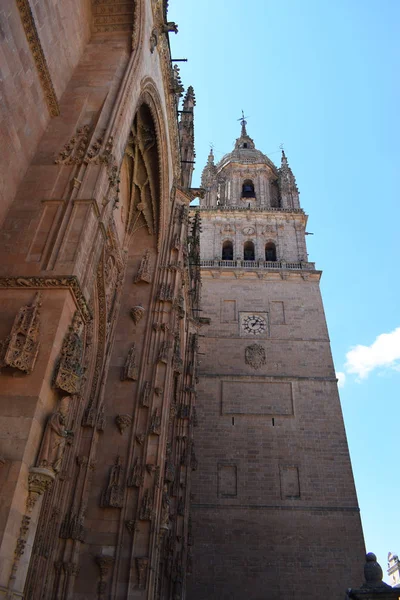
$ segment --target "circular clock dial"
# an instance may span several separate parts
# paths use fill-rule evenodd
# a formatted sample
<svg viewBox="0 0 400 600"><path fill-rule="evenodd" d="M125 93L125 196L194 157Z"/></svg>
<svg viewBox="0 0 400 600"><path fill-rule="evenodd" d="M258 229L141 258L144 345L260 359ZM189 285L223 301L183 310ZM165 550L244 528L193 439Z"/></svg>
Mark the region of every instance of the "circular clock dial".
<svg viewBox="0 0 400 600"><path fill-rule="evenodd" d="M245 332L251 334L256 335L261 334L266 332L267 326L266 321L261 317L257 315L248 315L243 321L243 327Z"/></svg>

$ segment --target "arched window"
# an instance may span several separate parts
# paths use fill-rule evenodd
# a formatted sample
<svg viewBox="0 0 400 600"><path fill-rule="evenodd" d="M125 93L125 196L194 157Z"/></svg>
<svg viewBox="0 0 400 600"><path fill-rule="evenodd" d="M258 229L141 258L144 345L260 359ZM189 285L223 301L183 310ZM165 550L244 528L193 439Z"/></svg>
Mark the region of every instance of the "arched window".
<svg viewBox="0 0 400 600"><path fill-rule="evenodd" d="M252 241L246 241L244 245L244 260L247 261L254 261L255 259L255 250L254 245Z"/></svg>
<svg viewBox="0 0 400 600"><path fill-rule="evenodd" d="M250 180L245 180L242 187L242 198L255 198L255 194L254 185L252 181Z"/></svg>
<svg viewBox="0 0 400 600"><path fill-rule="evenodd" d="M270 242L266 244L265 249L265 260L268 261L275 261L277 260L276 253L276 247L274 243Z"/></svg>
<svg viewBox="0 0 400 600"><path fill-rule="evenodd" d="M222 260L233 260L233 242L228 240L223 242L222 249Z"/></svg>

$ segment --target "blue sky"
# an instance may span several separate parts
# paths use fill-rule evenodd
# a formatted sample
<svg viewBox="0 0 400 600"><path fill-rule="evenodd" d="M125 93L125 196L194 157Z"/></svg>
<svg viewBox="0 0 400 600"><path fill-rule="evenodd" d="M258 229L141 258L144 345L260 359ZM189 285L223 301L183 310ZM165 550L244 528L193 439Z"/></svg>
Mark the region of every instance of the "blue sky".
<svg viewBox="0 0 400 600"><path fill-rule="evenodd" d="M170 36L173 58L189 58L189 63L181 63L181 74L184 85L193 85L196 94L195 129L197 160L193 185L198 185L209 150L209 144L213 142L217 159L230 150L239 132L238 121L242 108L249 117L247 129L259 148L277 163L282 142L300 189L302 206L309 215L308 231L315 234L307 238L310 260L324 271L321 285L337 372L343 373L340 392L362 517L367 550L375 552L385 571L388 552L400 553L400 521L397 515L400 492L397 457L399 435L400 329L399 301L400 293L398 234L400 220L398 175L400 130L399 125L400 2L396 0L286 0L282 2L267 0L204 0L200 1L170 0L169 19L178 22L179 34Z"/></svg>

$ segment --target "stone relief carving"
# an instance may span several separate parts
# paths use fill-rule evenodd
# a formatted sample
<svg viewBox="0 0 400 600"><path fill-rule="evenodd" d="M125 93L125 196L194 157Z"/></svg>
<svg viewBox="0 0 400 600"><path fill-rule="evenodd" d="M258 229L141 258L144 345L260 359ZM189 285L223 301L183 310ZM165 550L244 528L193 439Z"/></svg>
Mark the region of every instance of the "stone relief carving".
<svg viewBox="0 0 400 600"><path fill-rule="evenodd" d="M175 372L182 373L183 371L183 360L181 356L180 336L179 332L176 332L174 337L174 341L173 364L173 368Z"/></svg>
<svg viewBox="0 0 400 600"><path fill-rule="evenodd" d="M101 508L122 508L123 504L123 488L122 484L123 472L123 468L120 456L117 456L114 465L110 471L109 480L108 484L101 497L100 504Z"/></svg>
<svg viewBox="0 0 400 600"><path fill-rule="evenodd" d="M167 485L164 485L162 499L162 503L160 523L160 530L165 532L169 530L170 516L170 508L171 502L168 493L168 489Z"/></svg>
<svg viewBox="0 0 400 600"><path fill-rule="evenodd" d="M84 351L82 338L83 326L83 322L78 312L76 312L69 330L64 339L57 365L55 370L54 385L58 388L71 394L75 394L79 392L81 386L83 373L83 353Z"/></svg>
<svg viewBox="0 0 400 600"><path fill-rule="evenodd" d="M121 381L130 380L136 381L138 378L138 367L136 363L136 358L135 343L133 343L129 351L123 368L121 374Z"/></svg>
<svg viewBox="0 0 400 600"><path fill-rule="evenodd" d="M64 539L68 539L77 540L83 542L85 541L85 536L84 523L86 511L86 506L82 504L82 507L76 512L73 507L67 512L61 526L59 537Z"/></svg>
<svg viewBox="0 0 400 600"><path fill-rule="evenodd" d="M144 521L152 519L153 503L153 499L151 494L149 490L145 490L142 499L139 512L139 519Z"/></svg>
<svg viewBox="0 0 400 600"><path fill-rule="evenodd" d="M167 364L169 360L169 356L170 350L172 345L170 341L164 341L162 342L161 342L157 360L157 362L161 362Z"/></svg>
<svg viewBox="0 0 400 600"><path fill-rule="evenodd" d="M157 435L159 436L161 433L161 420L160 409L156 408L153 413L151 418L150 427L150 434Z"/></svg>
<svg viewBox="0 0 400 600"><path fill-rule="evenodd" d="M39 349L40 344L39 339L41 296L41 292L38 291L32 304L21 307L16 316L10 333L4 341L0 342L0 369L7 366L16 368L27 374L32 372L35 364Z"/></svg>
<svg viewBox="0 0 400 600"><path fill-rule="evenodd" d="M262 366L266 364L266 356L264 348L258 344L254 344L245 348L245 363L255 369L259 369Z"/></svg>
<svg viewBox="0 0 400 600"><path fill-rule="evenodd" d="M56 475L60 471L67 438L73 436L73 432L66 429L66 419L68 412L71 397L67 396L61 399L58 409L49 417L44 433L37 461L37 467L47 469L53 471Z"/></svg>
<svg viewBox="0 0 400 600"><path fill-rule="evenodd" d="M131 425L132 421L132 417L128 414L124 414L120 415L117 415L115 419L116 424L119 430L121 435L123 435L124 431Z"/></svg>
<svg viewBox="0 0 400 600"><path fill-rule="evenodd" d="M78 165L82 163L88 145L90 128L87 124L85 126L78 128L76 132L56 157L55 162L56 164L69 165Z"/></svg>
<svg viewBox="0 0 400 600"><path fill-rule="evenodd" d="M131 473L128 479L127 484L128 487L142 487L144 480L143 467L141 464L139 457L136 457L134 463L132 467Z"/></svg>
<svg viewBox="0 0 400 600"><path fill-rule="evenodd" d="M32 467L28 475L28 496L26 502L27 511L31 513L39 497L45 493L52 485L55 477L55 473L46 468L38 468Z"/></svg>
<svg viewBox="0 0 400 600"><path fill-rule="evenodd" d="M147 381L143 383L142 392L140 398L140 406L143 407L148 407L151 405L150 404L151 382Z"/></svg>
<svg viewBox="0 0 400 600"><path fill-rule="evenodd" d="M58 101L53 85L51 77L35 23L30 6L29 0L17 0L17 5L21 18L27 40L29 44L43 90L49 111L52 117L57 117L60 113Z"/></svg>
<svg viewBox="0 0 400 600"><path fill-rule="evenodd" d="M138 588L142 590L145 589L146 585L149 560L149 559L145 557L139 557L135 559L137 560L136 561L138 576Z"/></svg>
<svg viewBox="0 0 400 600"><path fill-rule="evenodd" d="M162 283L161 282L158 294L157 299L164 302L173 302L173 295L172 284Z"/></svg>
<svg viewBox="0 0 400 600"><path fill-rule="evenodd" d="M139 322L140 322L145 313L145 310L143 306L139 305L133 307L130 311L130 315L136 326Z"/></svg>
<svg viewBox="0 0 400 600"><path fill-rule="evenodd" d="M150 262L151 258L150 250L146 250L146 251L141 261L138 272L136 276L133 281L135 283L144 282L151 283L152 279L152 271Z"/></svg>
<svg viewBox="0 0 400 600"><path fill-rule="evenodd" d="M104 595L107 587L107 582L110 572L110 571L113 566L115 561L114 557L107 555L99 555L94 558L100 570L100 580L98 586L98 596L99 600L104 599Z"/></svg>

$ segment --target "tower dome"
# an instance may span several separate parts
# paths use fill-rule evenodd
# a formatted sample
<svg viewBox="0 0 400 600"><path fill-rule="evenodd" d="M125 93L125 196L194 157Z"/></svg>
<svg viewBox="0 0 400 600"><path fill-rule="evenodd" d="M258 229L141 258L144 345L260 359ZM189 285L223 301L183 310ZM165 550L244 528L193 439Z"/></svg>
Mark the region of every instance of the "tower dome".
<svg viewBox="0 0 400 600"><path fill-rule="evenodd" d="M205 194L201 202L202 207L216 208L220 207L243 208L255 208L267 210L271 208L299 208L299 196L294 176L289 167L286 156L282 152L282 162L280 170L274 164L265 154L256 148L254 141L247 133L245 117L241 121L241 134L236 140L233 150L229 153L225 154L219 162L215 164L212 150L202 174L202 186L205 190Z"/></svg>

